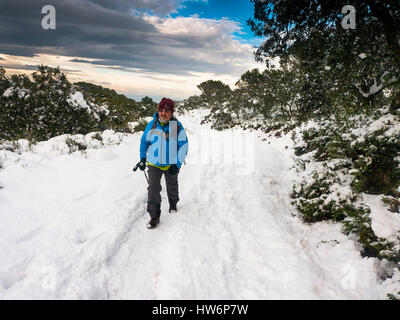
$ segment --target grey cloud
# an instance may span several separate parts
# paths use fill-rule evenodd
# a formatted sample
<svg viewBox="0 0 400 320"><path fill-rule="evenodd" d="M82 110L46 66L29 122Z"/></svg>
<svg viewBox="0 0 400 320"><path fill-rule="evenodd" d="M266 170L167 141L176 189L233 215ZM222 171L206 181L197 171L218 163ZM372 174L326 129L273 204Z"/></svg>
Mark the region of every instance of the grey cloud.
<svg viewBox="0 0 400 320"><path fill-rule="evenodd" d="M233 73L234 67L230 64L195 61L188 55L181 54L182 49L194 52L198 49L224 47L218 35L208 38L204 36L186 35L166 35L161 33L149 22L139 15L132 14L128 10L134 8L141 9L146 8L158 12L171 10L180 1L170 0L159 1L147 0L85 0L1 0L0 5L0 53L30 57L42 53L75 57L80 57L71 61L89 63L109 68L113 68L129 72L139 69L143 72L154 72L180 74L187 74L194 72L212 71L218 73ZM45 16L41 12L42 5L53 4L56 8L57 30L42 30L41 25L41 19ZM97 59L91 62L87 59Z"/></svg>
<svg viewBox="0 0 400 320"><path fill-rule="evenodd" d="M161 0L163 1L157 0L119 0L115 1L105 0L89 0L98 5L108 9L121 11L125 11L130 9L143 10L150 10L157 14L165 15L170 12L175 10L178 5L183 0Z"/></svg>
<svg viewBox="0 0 400 320"><path fill-rule="evenodd" d="M87 63L91 63L91 61L83 59L72 59L68 61L74 62Z"/></svg>
<svg viewBox="0 0 400 320"><path fill-rule="evenodd" d="M99 84L100 85L113 85L109 82L103 81L96 81L95 83Z"/></svg>
<svg viewBox="0 0 400 320"><path fill-rule="evenodd" d="M37 65L25 64L7 64L9 65L4 65L4 67L7 71L7 69L16 70L22 70L33 71L31 70L37 71ZM79 70L67 68L60 67L62 68L60 68L62 72L70 74L81 74L83 73Z"/></svg>
<svg viewBox="0 0 400 320"><path fill-rule="evenodd" d="M65 73L69 74L82 75L87 75L87 74L82 72L81 70L66 68L60 66L60 70Z"/></svg>
<svg viewBox="0 0 400 320"><path fill-rule="evenodd" d="M11 64L9 65L5 65L4 67L6 70L9 69L29 70L29 71L38 69L36 65L32 65L26 64L25 65L19 64Z"/></svg>

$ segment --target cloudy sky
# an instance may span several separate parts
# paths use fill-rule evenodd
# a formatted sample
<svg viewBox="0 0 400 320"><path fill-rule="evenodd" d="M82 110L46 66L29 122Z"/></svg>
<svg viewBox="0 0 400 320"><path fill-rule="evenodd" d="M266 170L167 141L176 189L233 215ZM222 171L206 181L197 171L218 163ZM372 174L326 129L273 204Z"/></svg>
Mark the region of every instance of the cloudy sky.
<svg viewBox="0 0 400 320"><path fill-rule="evenodd" d="M245 21L253 16L253 6L249 0L53 0L0 0L0 65L3 65L8 73L31 73L38 64L59 66L72 82L79 81L86 81L109 87L136 99L148 95L156 99L166 96L176 99L182 99L199 92L197 85L203 81L210 79L221 80L232 87L244 71L257 67L263 70L263 65L254 61L253 53L255 44L260 43L261 39L255 39ZM56 10L56 29L42 29L42 21L46 14L41 11L45 5L53 5Z"/></svg>

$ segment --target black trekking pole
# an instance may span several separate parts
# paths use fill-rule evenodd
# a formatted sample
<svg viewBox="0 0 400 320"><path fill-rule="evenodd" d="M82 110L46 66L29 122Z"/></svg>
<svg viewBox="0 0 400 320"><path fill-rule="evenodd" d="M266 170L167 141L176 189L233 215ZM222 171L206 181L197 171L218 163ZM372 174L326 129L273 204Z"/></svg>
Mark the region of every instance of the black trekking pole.
<svg viewBox="0 0 400 320"><path fill-rule="evenodd" d="M149 185L149 180L147 174L145 170L143 170L144 173L147 181Z"/></svg>
<svg viewBox="0 0 400 320"><path fill-rule="evenodd" d="M149 185L149 180L145 170L143 170L145 177ZM139 162L133 169L133 171L137 171L137 170L139 166Z"/></svg>

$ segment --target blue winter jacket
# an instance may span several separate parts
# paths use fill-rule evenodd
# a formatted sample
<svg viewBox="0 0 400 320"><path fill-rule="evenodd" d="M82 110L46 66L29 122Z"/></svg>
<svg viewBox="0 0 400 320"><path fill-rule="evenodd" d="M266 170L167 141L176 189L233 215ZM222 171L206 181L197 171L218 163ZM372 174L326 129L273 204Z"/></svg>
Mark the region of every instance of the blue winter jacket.
<svg viewBox="0 0 400 320"><path fill-rule="evenodd" d="M144 131L141 138L140 149L140 159L147 158L147 161L152 164L157 166L176 165L180 168L186 157L188 150L188 139L185 131L181 123L176 118L172 117L166 125L162 126L159 121L159 115L157 111L152 120L149 122ZM156 122L156 128L153 129L154 122Z"/></svg>

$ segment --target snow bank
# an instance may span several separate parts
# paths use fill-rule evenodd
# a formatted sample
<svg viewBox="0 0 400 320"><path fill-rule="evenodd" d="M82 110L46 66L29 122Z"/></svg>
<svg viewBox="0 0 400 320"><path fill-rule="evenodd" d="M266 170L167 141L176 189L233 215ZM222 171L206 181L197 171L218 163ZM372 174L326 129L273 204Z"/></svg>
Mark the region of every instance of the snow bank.
<svg viewBox="0 0 400 320"><path fill-rule="evenodd" d="M67 134L62 135L52 138L47 141L38 142L37 144L31 144L27 139L21 139L14 142L7 141L0 143L0 160L4 166L14 163L24 163L25 165L31 161L40 161L40 159L45 158L56 157L65 154L74 154L77 156L85 156L85 152L91 150L103 148L119 144L129 135L124 133L116 132L112 130L106 130L101 133L99 132L90 133L85 135L77 134L73 135Z"/></svg>

